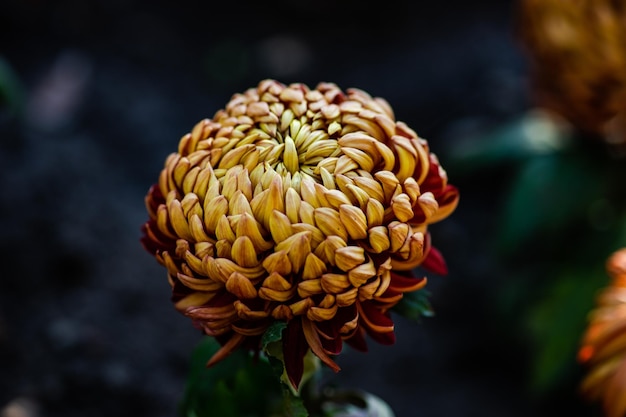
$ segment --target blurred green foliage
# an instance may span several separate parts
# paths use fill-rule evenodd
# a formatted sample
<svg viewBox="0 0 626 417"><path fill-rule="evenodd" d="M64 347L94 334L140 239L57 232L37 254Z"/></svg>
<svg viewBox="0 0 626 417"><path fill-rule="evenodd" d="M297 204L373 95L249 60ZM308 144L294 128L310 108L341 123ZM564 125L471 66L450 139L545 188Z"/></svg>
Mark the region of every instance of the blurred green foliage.
<svg viewBox="0 0 626 417"><path fill-rule="evenodd" d="M282 414L273 414L276 410L280 410L282 395L279 381L268 361L262 357L253 357L250 353L243 350L237 350L225 359L209 368L205 364L219 348L218 342L213 338L208 336L203 338L192 354L185 395L180 405L180 415L184 417L200 417L221 416L244 417L264 417Z"/></svg>
<svg viewBox="0 0 626 417"><path fill-rule="evenodd" d="M23 88L17 75L12 67L7 60L0 56L0 114L5 110L10 117L15 117L20 115L23 111L24 95Z"/></svg>
<svg viewBox="0 0 626 417"><path fill-rule="evenodd" d="M490 216L494 231L489 237L493 260L505 274L500 277L500 287L493 289L500 301L495 308L503 335L517 333L511 338L525 343L530 357L527 391L536 398L545 397L565 386L577 386L582 369L575 359L597 292L609 283L605 268L606 259L616 250L626 245L626 159L600 138L583 136L572 127L556 121L536 108L520 117L490 131L461 140L448 155L447 165L452 167L455 176L492 178L494 184L484 184L503 191L492 196Z"/></svg>

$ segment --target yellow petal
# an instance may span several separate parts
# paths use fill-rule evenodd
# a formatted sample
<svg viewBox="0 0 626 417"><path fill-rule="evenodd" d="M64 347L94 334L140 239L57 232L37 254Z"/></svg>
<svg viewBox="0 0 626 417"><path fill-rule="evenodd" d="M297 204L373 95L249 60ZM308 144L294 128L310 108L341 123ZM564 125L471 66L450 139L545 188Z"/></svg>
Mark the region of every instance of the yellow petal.
<svg viewBox="0 0 626 417"><path fill-rule="evenodd" d="M336 315L338 307L335 303L332 307L325 308L312 306L307 312L307 319L314 321L328 321L332 319Z"/></svg>
<svg viewBox="0 0 626 417"><path fill-rule="evenodd" d="M215 230L215 234L218 240L226 240L232 244L236 238L236 236L230 225L228 218L224 215L222 215L217 222L217 226Z"/></svg>
<svg viewBox="0 0 626 417"><path fill-rule="evenodd" d="M360 168L364 170L369 172L373 170L375 166L375 159L372 158L372 156L361 150L353 148L347 147L343 147L342 150L343 153L357 163Z"/></svg>
<svg viewBox="0 0 626 417"><path fill-rule="evenodd" d="M228 291L240 299L251 299L257 297L257 290L247 277L242 274L237 272L233 272L227 280L225 286Z"/></svg>
<svg viewBox="0 0 626 417"><path fill-rule="evenodd" d="M338 236L328 236L324 241L319 244L315 250L314 254L324 261L334 266L335 264L335 254L338 249L346 246L346 242Z"/></svg>
<svg viewBox="0 0 626 417"><path fill-rule="evenodd" d="M368 229L379 226L383 224L385 214L385 210L381 202L377 200L370 198L366 204L366 216Z"/></svg>
<svg viewBox="0 0 626 417"><path fill-rule="evenodd" d="M334 170L334 175L344 174L350 171L355 170L359 168L359 164L354 160L350 157L346 155L343 155L338 158L337 163Z"/></svg>
<svg viewBox="0 0 626 417"><path fill-rule="evenodd" d="M236 190L232 196L229 201L229 206L228 215L236 215L240 214L247 213L253 217L253 212L248 200L245 196L240 190Z"/></svg>
<svg viewBox="0 0 626 417"><path fill-rule="evenodd" d="M354 268L348 272L348 278L351 284L356 287L360 287L362 285L368 280L376 275L376 268L372 260L368 262L360 265Z"/></svg>
<svg viewBox="0 0 626 417"><path fill-rule="evenodd" d="M171 225L177 235L182 238L189 241L194 239L189 229L189 227L180 202L176 199L169 201L167 206L170 222Z"/></svg>
<svg viewBox="0 0 626 417"><path fill-rule="evenodd" d="M215 294L214 292L195 292L186 296L175 303L175 307L179 312L184 312L191 307L202 305L208 302Z"/></svg>
<svg viewBox="0 0 626 417"><path fill-rule="evenodd" d="M306 232L310 232L311 240L310 242L311 250L314 250L320 243L326 239L326 236L316 227L312 224L304 223L296 223L292 225L292 229L294 234L306 231Z"/></svg>
<svg viewBox="0 0 626 417"><path fill-rule="evenodd" d="M294 272L300 272L308 255L311 251L311 233L307 231L302 232L298 232L291 237L285 240L276 246L276 250L286 250Z"/></svg>
<svg viewBox="0 0 626 417"><path fill-rule="evenodd" d="M335 255L334 259L337 267L346 272L365 262L365 253L363 248L355 246L344 246L346 247L337 248L335 251Z"/></svg>
<svg viewBox="0 0 626 417"><path fill-rule="evenodd" d="M281 242L291 236L294 232L290 221L288 216L277 210L273 210L269 223L270 228L270 232L275 243L277 244Z"/></svg>
<svg viewBox="0 0 626 417"><path fill-rule="evenodd" d="M329 190L335 190L336 188L335 181L333 175L329 173L329 171L325 168L320 166L319 171L319 175L321 176L322 182L325 188Z"/></svg>
<svg viewBox="0 0 626 417"><path fill-rule="evenodd" d="M292 271L292 266L288 256L286 250L280 250L269 255L263 260L262 264L265 270L270 274L275 272L283 276L289 275Z"/></svg>
<svg viewBox="0 0 626 417"><path fill-rule="evenodd" d="M358 287L358 294L361 301L365 300L369 300L373 299L375 295L378 291L381 280L377 277L376 279L372 281Z"/></svg>
<svg viewBox="0 0 626 417"><path fill-rule="evenodd" d="M377 226L369 229L368 231L369 243L374 253L382 253L390 248L390 242L387 228L384 226Z"/></svg>
<svg viewBox="0 0 626 417"><path fill-rule="evenodd" d="M196 278L182 273L178 273L177 276L181 283L192 290L210 292L214 292L224 287L224 284L221 282L214 281L208 278Z"/></svg>
<svg viewBox="0 0 626 417"><path fill-rule="evenodd" d="M408 195L404 193L402 193L392 198L391 202L391 206L394 214L398 220L402 222L406 222L413 218L414 214L411 201Z"/></svg>
<svg viewBox="0 0 626 417"><path fill-rule="evenodd" d="M290 223L296 223L300 221L299 214L301 199L297 192L293 188L289 188L285 195L285 213L289 219Z"/></svg>
<svg viewBox="0 0 626 417"><path fill-rule="evenodd" d="M237 236L247 236L254 246L257 253L261 253L270 249L275 245L270 241L266 241L261 232L258 223L253 216L247 213L241 214L236 228Z"/></svg>
<svg viewBox="0 0 626 417"><path fill-rule="evenodd" d="M374 174L374 177L381 183L385 197L385 201L390 201L395 192L396 189L400 182L394 173L387 171L379 171Z"/></svg>
<svg viewBox="0 0 626 417"><path fill-rule="evenodd" d="M349 124L357 127L358 129L366 132L373 137L379 140L383 140L385 138L385 134L383 130L378 124L361 116L363 114L367 115L369 111L369 114L373 115L374 113L367 110L361 110L358 115L354 115L348 114L343 116L342 122L345 124Z"/></svg>
<svg viewBox="0 0 626 417"><path fill-rule="evenodd" d="M302 200L306 202L315 208L321 207L321 205L317 197L317 193L315 187L314 182L308 178L304 178L301 183L300 188L300 193L302 197Z"/></svg>
<svg viewBox="0 0 626 417"><path fill-rule="evenodd" d="M341 204L346 204L350 205L354 203L347 197L345 193L339 190L329 190L325 192L325 197L331 207L337 210Z"/></svg>
<svg viewBox="0 0 626 417"><path fill-rule="evenodd" d="M377 153L377 150L375 144L377 141L375 138L361 131L350 133L343 136L336 141L342 147L348 147L361 150L369 155L373 155Z"/></svg>
<svg viewBox="0 0 626 417"><path fill-rule="evenodd" d="M431 192L427 192L423 194L418 198L418 204L424 213L427 222L430 223L430 219L436 214L439 207L438 203Z"/></svg>
<svg viewBox="0 0 626 417"><path fill-rule="evenodd" d="M362 210L355 206L344 204L339 207L339 216L347 231L351 238L355 240L363 239L367 238L367 219Z"/></svg>
<svg viewBox="0 0 626 417"><path fill-rule="evenodd" d="M314 295L321 294L324 292L321 285L321 278L316 279L312 279L299 282L297 288L298 295L303 298L309 297Z"/></svg>
<svg viewBox="0 0 626 417"><path fill-rule="evenodd" d="M314 305L314 303L309 297L303 299L289 305L289 307L294 315L301 315L306 314L306 312L310 307Z"/></svg>
<svg viewBox="0 0 626 417"><path fill-rule="evenodd" d="M332 208L326 207L322 207L320 208L316 208L314 212L315 223L320 230L327 236L335 235L346 241L348 237L348 234L345 227L342 223L338 212Z"/></svg>
<svg viewBox="0 0 626 417"><path fill-rule="evenodd" d="M207 276L214 280L225 283L233 272L237 272L240 273L252 281L256 281L262 277L265 273L264 268L260 265L253 267L243 267L228 259L223 257L214 258L206 256L203 260L203 265Z"/></svg>
<svg viewBox="0 0 626 417"><path fill-rule="evenodd" d="M202 207L200 204L200 200L196 194L192 193L188 193L190 194L186 194L180 202L181 207L183 210L183 215L189 219L192 215L196 214L202 216Z"/></svg>
<svg viewBox="0 0 626 417"><path fill-rule="evenodd" d="M346 274L327 273L321 276L321 285L324 292L331 294L336 294L343 293L347 289L351 287L351 283L350 283Z"/></svg>
<svg viewBox="0 0 626 417"><path fill-rule="evenodd" d="M257 266L259 262L255 248L252 242L248 236L239 236L232 245L231 252L231 258L239 265L245 267L252 267Z"/></svg>
<svg viewBox="0 0 626 417"><path fill-rule="evenodd" d="M309 253L306 258L302 275L303 280L307 280L312 279L319 278L325 273L327 269L325 263L320 259L312 253Z"/></svg>
<svg viewBox="0 0 626 417"><path fill-rule="evenodd" d="M240 300L235 300L233 304L239 318L243 320L250 321L255 321L263 319L269 317L269 312L265 311L253 310L243 302ZM239 328L237 329L233 328L235 327L234 325L232 329L240 333Z"/></svg>
<svg viewBox="0 0 626 417"><path fill-rule="evenodd" d="M256 146L251 144L249 145L245 145L241 147L233 149L225 153L222 157L217 167L219 169L227 169L231 168L240 163L241 158L247 153L254 150Z"/></svg>
<svg viewBox="0 0 626 417"><path fill-rule="evenodd" d="M272 317L278 320L283 320L287 321L292 319L293 317L293 313L291 309L286 305L282 304L280 304L274 308L271 313Z"/></svg>
<svg viewBox="0 0 626 417"><path fill-rule="evenodd" d="M390 223L388 227L391 246L390 252L394 253L398 251L402 248L409 237L410 233L410 227L406 223L402 223L395 221Z"/></svg>
<svg viewBox="0 0 626 417"><path fill-rule="evenodd" d="M383 165L380 168L381 171L390 171L394 168L396 160L396 156L393 152L388 146L381 142L376 142L375 145L383 161Z"/></svg>
<svg viewBox="0 0 626 417"><path fill-rule="evenodd" d="M219 220L223 217L228 213L228 202L225 197L220 195L210 200L205 200L205 202L203 211L204 215L204 224L207 232L212 235L215 234Z"/></svg>
<svg viewBox="0 0 626 417"><path fill-rule="evenodd" d="M370 197L366 191L353 184L347 184L346 188L347 187L349 191L350 191L357 201L359 206L363 209L365 209L368 201Z"/></svg>
<svg viewBox="0 0 626 417"><path fill-rule="evenodd" d="M170 229L170 223L169 218L168 211L167 207L162 203L157 209L157 227L159 231L171 239L176 239L177 237Z"/></svg>
<svg viewBox="0 0 626 417"><path fill-rule="evenodd" d="M185 157L181 157L176 164L173 171L172 175L174 182L178 188L182 188L182 186L185 176L190 169L191 165L190 161Z"/></svg>
<svg viewBox="0 0 626 417"><path fill-rule="evenodd" d="M382 187L378 182L373 179L360 176L357 176L353 178L355 185L367 193L369 197L382 202L385 198Z"/></svg>
<svg viewBox="0 0 626 417"><path fill-rule="evenodd" d="M185 194L192 193L199 174L201 170L200 166L195 166L189 170L189 171L185 176L183 180L182 188L182 192Z"/></svg>
<svg viewBox="0 0 626 417"><path fill-rule="evenodd" d="M202 276L205 274L203 265L202 264L202 260L193 254L188 250L183 254L183 258L189 267L194 273Z"/></svg>
<svg viewBox="0 0 626 417"><path fill-rule="evenodd" d="M339 307L343 307L352 305L356 302L358 295L359 288L350 287L350 289L341 293L336 295L336 302Z"/></svg>
<svg viewBox="0 0 626 417"><path fill-rule="evenodd" d="M215 244L215 252L217 257L220 258L229 258L232 250L232 244L229 240L221 239L223 240L218 240Z"/></svg>

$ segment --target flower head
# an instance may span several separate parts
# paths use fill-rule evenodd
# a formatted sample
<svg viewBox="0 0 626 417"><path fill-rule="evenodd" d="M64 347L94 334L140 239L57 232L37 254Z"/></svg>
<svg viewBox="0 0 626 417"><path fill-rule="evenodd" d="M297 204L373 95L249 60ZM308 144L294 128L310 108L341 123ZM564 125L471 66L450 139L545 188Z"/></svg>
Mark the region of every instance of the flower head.
<svg viewBox="0 0 626 417"><path fill-rule="evenodd" d="M539 105L555 112L585 133L601 137L612 143L625 144L626 138L626 3L612 0L521 0L519 27L522 42L530 59L533 90Z"/></svg>
<svg viewBox="0 0 626 417"><path fill-rule="evenodd" d="M588 398L594 400L601 400L608 417L623 417L626 413L626 247L614 253L607 261L606 265L607 271L612 280L609 286L602 291L597 300L597 305L590 315L590 321L582 341L582 345L579 351L579 360L589 367L589 371L582 383L581 388L584 395Z"/></svg>
<svg viewBox="0 0 626 417"><path fill-rule="evenodd" d="M265 80L242 94L237 94L211 119L202 120L180 140L178 151L169 156L157 182L145 197L150 219L143 226L142 244L167 270L176 308L195 322L207 335L214 336L223 346L208 363L218 362L238 346L258 350L261 336L276 320L287 323L282 339L286 373L294 386L298 386L303 370L303 358L309 349L334 371L339 369L331 356L341 353L343 341L361 350L366 350L365 334L382 343L393 343L395 336L390 310L406 293L424 287L426 278L412 276L410 271L420 264L442 274L446 271L442 256L432 245L427 225L442 220L454 211L458 201L458 190L447 183L447 176L426 142L404 123L396 121L388 102L353 88L344 92L332 83L321 83L313 90L302 84L284 85L274 80Z"/></svg>

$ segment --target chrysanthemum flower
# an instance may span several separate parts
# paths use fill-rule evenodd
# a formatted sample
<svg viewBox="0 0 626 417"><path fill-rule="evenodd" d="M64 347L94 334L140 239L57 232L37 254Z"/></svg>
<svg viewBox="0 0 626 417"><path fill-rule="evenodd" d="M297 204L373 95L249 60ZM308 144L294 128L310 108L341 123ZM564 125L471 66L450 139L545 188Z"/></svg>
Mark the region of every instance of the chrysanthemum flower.
<svg viewBox="0 0 626 417"><path fill-rule="evenodd" d="M343 341L358 349L366 350L366 334L380 343L391 344L395 339L390 310L407 292L418 290L427 283L424 277L413 277L410 271L420 265L442 274L446 270L443 258L432 245L427 226L452 214L458 202L458 190L447 183L447 176L426 142L404 123L396 120L387 102L354 88L343 93L335 84L321 83L313 90L302 84L284 85L273 80L265 80L242 94L237 94L211 119L202 120L179 141L178 152L170 154L157 182L147 193L146 203L150 218L144 226L142 244L167 270L176 308L223 345L210 360L208 365L218 362L239 346L258 350L261 336L272 323L283 320L287 325L282 338L285 369L292 384L297 388L303 372L303 358L309 349L336 372L339 368L330 356L340 354Z"/></svg>
<svg viewBox="0 0 626 417"><path fill-rule="evenodd" d="M522 43L530 59L531 79L534 83L532 90L539 105L558 114L585 133L601 137L611 143L625 144L626 138L626 2L607 0L520 0L519 32Z"/></svg>
<svg viewBox="0 0 626 417"><path fill-rule="evenodd" d="M589 325L583 338L579 354L580 361L588 366L589 370L581 385L582 393L589 399L602 402L607 417L622 417L626 415L626 247L612 254L607 261L606 267L612 283L599 294L596 308L591 312Z"/></svg>

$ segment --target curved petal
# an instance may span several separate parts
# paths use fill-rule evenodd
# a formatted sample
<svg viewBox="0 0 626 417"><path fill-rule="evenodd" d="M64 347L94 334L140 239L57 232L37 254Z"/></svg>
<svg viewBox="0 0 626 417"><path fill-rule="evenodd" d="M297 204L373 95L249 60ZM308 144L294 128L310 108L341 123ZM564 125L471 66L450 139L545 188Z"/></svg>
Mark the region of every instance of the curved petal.
<svg viewBox="0 0 626 417"><path fill-rule="evenodd" d="M345 339L346 343L353 348L361 352L367 352L368 350L367 342L365 336L366 332L363 327L358 327L354 333L349 337Z"/></svg>
<svg viewBox="0 0 626 417"><path fill-rule="evenodd" d="M309 347L303 333L301 317L296 317L288 322L286 328L283 333L283 355L285 370L288 378L293 387L297 389L300 383L304 369L304 357Z"/></svg>
<svg viewBox="0 0 626 417"><path fill-rule="evenodd" d="M448 271L446 263L440 251L434 247L431 246L425 258L420 266L425 269L438 275L444 276L448 274Z"/></svg>

